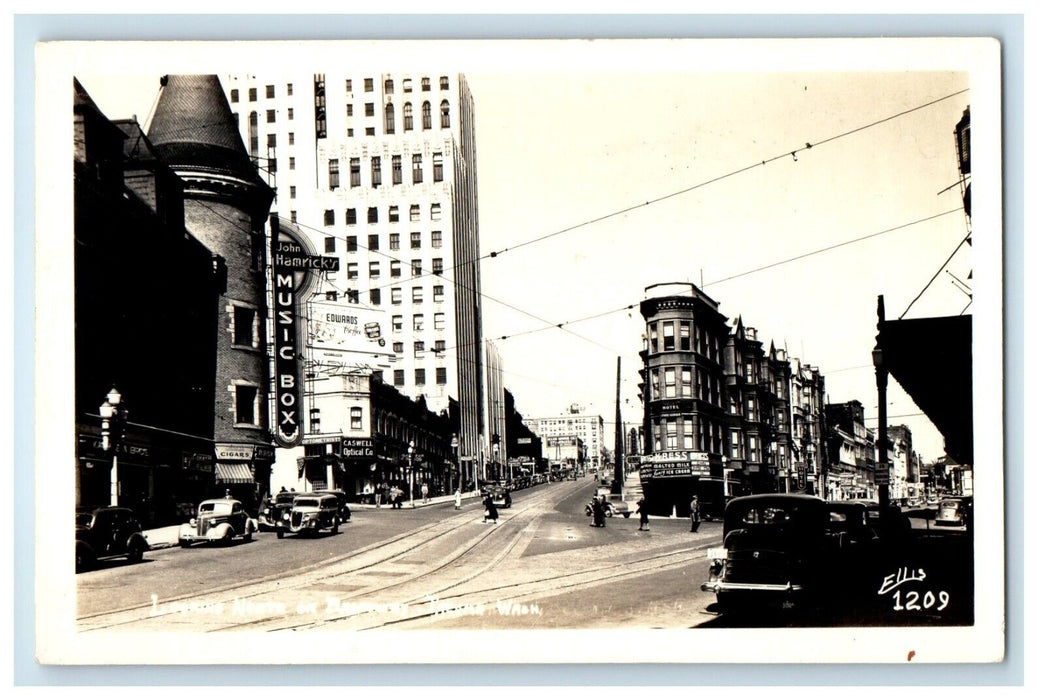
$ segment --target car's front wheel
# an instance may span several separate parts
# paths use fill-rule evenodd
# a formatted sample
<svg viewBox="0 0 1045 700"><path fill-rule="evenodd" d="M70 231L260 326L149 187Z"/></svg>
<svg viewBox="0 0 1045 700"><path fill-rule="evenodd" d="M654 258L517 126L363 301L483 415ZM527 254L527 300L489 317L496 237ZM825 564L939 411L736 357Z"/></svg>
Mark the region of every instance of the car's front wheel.
<svg viewBox="0 0 1045 700"><path fill-rule="evenodd" d="M339 531L339 526L340 522L338 517L334 517L333 524L331 530L332 534L337 534Z"/></svg>
<svg viewBox="0 0 1045 700"><path fill-rule="evenodd" d="M140 542L135 541L130 544L128 551L127 558L127 562L134 564L141 562L143 558L144 548Z"/></svg>
<svg viewBox="0 0 1045 700"><path fill-rule="evenodd" d="M279 539L283 539L285 534L283 530L281 529L280 529L276 531L277 537Z"/></svg>
<svg viewBox="0 0 1045 700"><path fill-rule="evenodd" d="M94 563L94 557L89 547L79 542L76 547L76 573L90 569Z"/></svg>

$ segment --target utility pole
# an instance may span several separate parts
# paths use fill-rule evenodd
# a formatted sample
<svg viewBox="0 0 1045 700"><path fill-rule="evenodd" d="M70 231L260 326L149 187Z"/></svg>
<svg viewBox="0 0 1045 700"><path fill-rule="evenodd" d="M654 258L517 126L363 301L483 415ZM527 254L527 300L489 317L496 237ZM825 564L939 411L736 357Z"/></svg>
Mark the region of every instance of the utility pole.
<svg viewBox="0 0 1045 700"><path fill-rule="evenodd" d="M875 368L878 393L878 447L877 462L875 470L875 479L877 483L879 505L883 516L889 503L888 471L884 480L884 485L880 471L888 468L887 403L888 370L882 341L882 335L885 323L884 296L879 294L877 304L878 328L878 334L872 356Z"/></svg>
<svg viewBox="0 0 1045 700"><path fill-rule="evenodd" d="M616 401L615 424L614 463L614 481L613 490L623 501L623 488L625 477L623 467L623 459L624 443L622 431L621 402L620 398L621 384L621 357L618 355L616 371Z"/></svg>

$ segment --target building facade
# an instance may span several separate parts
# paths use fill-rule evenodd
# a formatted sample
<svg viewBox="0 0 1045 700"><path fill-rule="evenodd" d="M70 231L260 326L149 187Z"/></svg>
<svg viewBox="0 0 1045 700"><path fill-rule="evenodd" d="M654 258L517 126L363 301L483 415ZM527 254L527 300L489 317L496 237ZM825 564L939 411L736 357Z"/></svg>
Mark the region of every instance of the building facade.
<svg viewBox="0 0 1045 700"><path fill-rule="evenodd" d="M605 448L605 428L602 416L595 414L584 413L579 405L573 404L565 414L551 417L523 418L522 423L539 438L577 437L586 448L586 469L600 470L604 468L603 455ZM555 460L555 455L547 451L547 441L545 440L544 456L550 461Z"/></svg>
<svg viewBox="0 0 1045 700"><path fill-rule="evenodd" d="M267 492L275 453L271 437L269 417L269 357L265 341L267 337L267 293L265 271L266 222L274 191L259 177L239 135L237 124L216 75L174 75L161 78L161 87L147 135L159 155L184 183L184 213L186 229L222 260L223 283L218 298L214 392L215 479L253 508Z"/></svg>
<svg viewBox="0 0 1045 700"><path fill-rule="evenodd" d="M826 444L824 440L825 420L824 408L825 392L825 379L817 367L802 363L798 358L792 360L791 377L791 430L790 441L794 483L793 490L823 497L827 493Z"/></svg>
<svg viewBox="0 0 1045 700"><path fill-rule="evenodd" d="M328 73L272 77L237 75L227 77L225 88L249 155L276 196L272 208L282 225L296 225L317 254L337 259L337 269L324 272L315 296L331 304L363 305L382 310L390 319L391 364L372 368L386 382L410 398L424 397L430 410L439 415L457 402L459 451L464 465L481 465L489 443L486 378L483 369L482 325L473 104L466 80L460 75Z"/></svg>
<svg viewBox="0 0 1045 700"><path fill-rule="evenodd" d="M853 400L845 403L833 404L829 403L825 407L826 441L828 452L827 477L827 497L833 500L856 499L877 499L874 470L875 466L875 434L864 425L864 410L860 401Z"/></svg>

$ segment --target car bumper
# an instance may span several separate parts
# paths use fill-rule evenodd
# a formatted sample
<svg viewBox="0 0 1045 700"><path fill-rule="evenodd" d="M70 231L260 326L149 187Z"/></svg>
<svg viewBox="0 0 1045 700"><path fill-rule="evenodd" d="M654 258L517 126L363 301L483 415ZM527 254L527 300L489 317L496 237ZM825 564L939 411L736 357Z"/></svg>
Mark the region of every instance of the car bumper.
<svg viewBox="0 0 1045 700"><path fill-rule="evenodd" d="M775 593L788 593L801 592L805 589L801 584L797 584L789 582L781 584L759 583L737 583L713 580L701 584L701 590L707 592L719 593L725 591L741 591Z"/></svg>

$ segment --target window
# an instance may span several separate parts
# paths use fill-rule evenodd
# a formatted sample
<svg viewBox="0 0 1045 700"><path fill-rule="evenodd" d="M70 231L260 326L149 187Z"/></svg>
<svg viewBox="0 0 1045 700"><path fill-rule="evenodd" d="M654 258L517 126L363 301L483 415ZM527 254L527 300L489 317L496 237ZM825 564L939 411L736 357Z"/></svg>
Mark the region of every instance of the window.
<svg viewBox="0 0 1045 700"><path fill-rule="evenodd" d="M296 197L296 186L293 186L293 185L289 187L289 195L291 199L295 199Z"/></svg>
<svg viewBox="0 0 1045 700"><path fill-rule="evenodd" d="M403 352L404 346L403 342L393 342L393 352L397 354L402 354Z"/></svg>
<svg viewBox="0 0 1045 700"><path fill-rule="evenodd" d="M413 117L412 104L408 102L404 104L403 118L404 124L404 131L409 131L413 129Z"/></svg>
<svg viewBox="0 0 1045 700"><path fill-rule="evenodd" d="M422 77L421 82L421 87L422 91L430 91L430 78L426 77Z"/></svg>
<svg viewBox="0 0 1045 700"><path fill-rule="evenodd" d="M347 103L346 106L346 116L348 117L352 117L354 112L354 107L352 103Z"/></svg>
<svg viewBox="0 0 1045 700"><path fill-rule="evenodd" d="M422 106L422 125L424 130L428 130L432 128L431 109L430 101L425 101Z"/></svg>
<svg viewBox="0 0 1045 700"><path fill-rule="evenodd" d="M389 233L389 246L391 250L400 250L400 233Z"/></svg>
<svg viewBox="0 0 1045 700"><path fill-rule="evenodd" d="M402 288L396 287L391 289L391 303L394 305L400 305L402 301Z"/></svg>
<svg viewBox="0 0 1045 700"><path fill-rule="evenodd" d="M266 123L275 123L276 119L275 110L269 109L271 110L266 110Z"/></svg>
<svg viewBox="0 0 1045 700"><path fill-rule="evenodd" d="M653 400L660 400L660 377L659 370L653 369L651 372L651 392Z"/></svg>
<svg viewBox="0 0 1045 700"><path fill-rule="evenodd" d="M330 209L324 211L324 226L333 226L335 222L334 217L334 210Z"/></svg>
<svg viewBox="0 0 1045 700"><path fill-rule="evenodd" d="M448 76L440 76L440 89L445 90L449 89L449 80Z"/></svg>
<svg viewBox="0 0 1045 700"><path fill-rule="evenodd" d="M690 335L690 322L680 322L680 326L679 349L684 351L691 350L690 344L691 340Z"/></svg>
<svg viewBox="0 0 1045 700"><path fill-rule="evenodd" d="M414 341L414 358L423 358L425 351L424 341Z"/></svg>
<svg viewBox="0 0 1045 700"><path fill-rule="evenodd" d="M733 459L741 459L741 439L739 431L734 430L730 432L730 457Z"/></svg>
<svg viewBox="0 0 1045 700"><path fill-rule="evenodd" d="M290 213L291 222L296 224L297 220L297 214L296 210L291 210Z"/></svg>
<svg viewBox="0 0 1045 700"><path fill-rule="evenodd" d="M441 221L441 204L436 203L431 205L430 212L430 217L431 221Z"/></svg>
<svg viewBox="0 0 1045 700"><path fill-rule="evenodd" d="M385 122L384 126L386 134L395 134L395 121L394 106L390 103L385 105Z"/></svg>
<svg viewBox="0 0 1045 700"><path fill-rule="evenodd" d="M357 187L361 185L360 164L360 160L358 157L350 158L350 187Z"/></svg>
<svg viewBox="0 0 1045 700"><path fill-rule="evenodd" d="M413 331L424 331L424 318L423 314L413 314Z"/></svg>
<svg viewBox="0 0 1045 700"><path fill-rule="evenodd" d="M392 155L393 184L402 184L402 157L399 155Z"/></svg>
<svg viewBox="0 0 1045 700"><path fill-rule="evenodd" d="M415 304L419 304L423 302L423 288L419 286L412 287L412 302Z"/></svg>
<svg viewBox="0 0 1045 700"><path fill-rule="evenodd" d="M350 407L350 430L362 430L363 426L362 421L362 407Z"/></svg>
<svg viewBox="0 0 1045 700"><path fill-rule="evenodd" d="M381 305L381 291L378 287L377 289L370 289L370 305Z"/></svg>
<svg viewBox="0 0 1045 700"><path fill-rule="evenodd" d="M403 328L403 315L393 315L392 320L392 328L393 332L401 332Z"/></svg>
<svg viewBox="0 0 1045 700"><path fill-rule="evenodd" d="M448 101L444 100L441 104L441 128L450 128L450 107Z"/></svg>
<svg viewBox="0 0 1045 700"><path fill-rule="evenodd" d="M232 89L230 92L230 99L231 103L239 103L239 89Z"/></svg>
<svg viewBox="0 0 1045 700"><path fill-rule="evenodd" d="M663 347L664 351L673 351L675 347L674 322L665 322L663 325Z"/></svg>
<svg viewBox="0 0 1045 700"><path fill-rule="evenodd" d="M357 222L357 216L355 208L347 208L346 211L346 225L355 225Z"/></svg>
<svg viewBox="0 0 1045 700"><path fill-rule="evenodd" d="M753 421L757 420L756 416L757 416L756 404L754 398L748 397L745 401L745 419L749 421Z"/></svg>
<svg viewBox="0 0 1045 700"><path fill-rule="evenodd" d="M233 311L233 344L241 346L256 347L255 325L256 314L255 310L248 307L234 306Z"/></svg>
<svg viewBox="0 0 1045 700"><path fill-rule="evenodd" d="M367 92L373 92L373 78L364 78L364 90Z"/></svg>
<svg viewBox="0 0 1045 700"><path fill-rule="evenodd" d="M338 297L338 291L326 291L325 294L325 300L330 301L336 302Z"/></svg>
<svg viewBox="0 0 1045 700"><path fill-rule="evenodd" d="M442 153L433 153L433 178L435 182L441 182L443 179L443 170Z"/></svg>
<svg viewBox="0 0 1045 700"><path fill-rule="evenodd" d="M747 382L754 382L755 380L754 363L750 360L745 360L744 365L744 372L745 378Z"/></svg>
<svg viewBox="0 0 1045 700"><path fill-rule="evenodd" d="M411 245L411 249L420 249L421 245L421 232L410 232Z"/></svg>
<svg viewBox="0 0 1045 700"><path fill-rule="evenodd" d="M386 94L390 94L394 92L394 81L391 79L385 79L384 84L384 91Z"/></svg>
<svg viewBox="0 0 1045 700"><path fill-rule="evenodd" d="M251 102L255 102L257 99L257 88L249 88L248 93L248 100Z"/></svg>
<svg viewBox="0 0 1045 700"><path fill-rule="evenodd" d="M420 222L420 206L415 204L410 206L410 222Z"/></svg>
<svg viewBox="0 0 1045 700"><path fill-rule="evenodd" d="M235 388L235 397L236 423L243 424L257 425L257 401L258 389L252 386L238 385Z"/></svg>
<svg viewBox="0 0 1045 700"><path fill-rule="evenodd" d="M292 108L288 108L287 111L287 117L288 121L290 121L294 119L294 109Z"/></svg>
<svg viewBox="0 0 1045 700"><path fill-rule="evenodd" d="M286 92L287 96L292 96L293 94L293 83L287 83L286 86Z"/></svg>
<svg viewBox="0 0 1045 700"><path fill-rule="evenodd" d="M324 253L332 253L336 252L335 245L335 237L331 236L324 238Z"/></svg>
<svg viewBox="0 0 1045 700"><path fill-rule="evenodd" d="M757 436L752 435L748 437L748 441L747 445L748 451L747 459L752 462L760 462L761 460L759 440Z"/></svg>
<svg viewBox="0 0 1045 700"><path fill-rule="evenodd" d="M330 159L328 164L329 180L329 189L333 190L339 187L339 163L338 159Z"/></svg>
<svg viewBox="0 0 1045 700"><path fill-rule="evenodd" d="M660 351L659 350L657 327L656 323L649 324L649 333L650 351L655 353Z"/></svg>
<svg viewBox="0 0 1045 700"><path fill-rule="evenodd" d="M372 278L378 277L380 274L380 261L371 261L369 264L369 277Z"/></svg>
<svg viewBox="0 0 1045 700"><path fill-rule="evenodd" d="M291 170L295 170L296 168L296 158L294 157L290 157L288 163L288 169Z"/></svg>
<svg viewBox="0 0 1045 700"><path fill-rule="evenodd" d="M674 368L666 368L664 374L664 394L665 398L676 398L677 387L676 386L676 372Z"/></svg>
<svg viewBox="0 0 1045 700"><path fill-rule="evenodd" d="M442 232L437 230L431 232L431 246L434 248L442 248Z"/></svg>
<svg viewBox="0 0 1045 700"><path fill-rule="evenodd" d="M393 379L394 385L400 387L405 384L404 370L398 369L394 370Z"/></svg>
<svg viewBox="0 0 1045 700"><path fill-rule="evenodd" d="M693 395L692 382L692 370L684 367L681 371L681 397L690 397Z"/></svg>
<svg viewBox="0 0 1045 700"><path fill-rule="evenodd" d="M352 92L352 79L346 79L345 84L345 89L346 93L348 93Z"/></svg>
<svg viewBox="0 0 1045 700"><path fill-rule="evenodd" d="M370 102L364 103L364 112L365 116L369 117L373 117L375 114L374 103Z"/></svg>
<svg viewBox="0 0 1045 700"><path fill-rule="evenodd" d="M438 312L434 314L433 321L433 327L435 331L440 331L445 329L445 313Z"/></svg>
<svg viewBox="0 0 1045 700"><path fill-rule="evenodd" d="M668 418L665 423L666 438L666 442L665 446L667 450L678 450L677 420L673 418Z"/></svg>
<svg viewBox="0 0 1045 700"><path fill-rule="evenodd" d="M412 154L413 174L413 183L417 184L423 182L422 157L420 154Z"/></svg>
<svg viewBox="0 0 1045 700"><path fill-rule="evenodd" d="M434 301L439 302L443 301L444 295L444 287L441 285L437 285L433 287L433 297Z"/></svg>
<svg viewBox="0 0 1045 700"><path fill-rule="evenodd" d="M368 234L368 249L372 251L379 250L379 236L376 234Z"/></svg>
<svg viewBox="0 0 1045 700"><path fill-rule="evenodd" d="M415 385L419 386L424 385L426 380L424 368L415 369Z"/></svg>
<svg viewBox="0 0 1045 700"><path fill-rule="evenodd" d="M372 187L377 187L382 184L381 163L381 157L372 157L371 160Z"/></svg>
<svg viewBox="0 0 1045 700"><path fill-rule="evenodd" d="M390 223L394 223L399 222L399 210L398 206L394 205L389 207L388 219Z"/></svg>
<svg viewBox="0 0 1045 700"><path fill-rule="evenodd" d="M275 85L267 85L265 89L266 91L266 98L271 99L275 97Z"/></svg>
<svg viewBox="0 0 1045 700"><path fill-rule="evenodd" d="M686 450L690 450L694 448L693 420L685 417L682 422L683 430L683 436L682 449Z"/></svg>
<svg viewBox="0 0 1045 700"><path fill-rule="evenodd" d="M434 345L434 349L436 353L441 353L445 352L446 348L446 340L436 340Z"/></svg>
<svg viewBox="0 0 1045 700"><path fill-rule="evenodd" d="M295 143L295 133L293 132L289 132L288 135L288 145L294 145Z"/></svg>
<svg viewBox="0 0 1045 700"><path fill-rule="evenodd" d="M434 258L432 264L432 270L433 274L438 275L442 275L443 271L443 258Z"/></svg>
<svg viewBox="0 0 1045 700"><path fill-rule="evenodd" d="M378 207L368 207L368 223L378 223Z"/></svg>
<svg viewBox="0 0 1045 700"><path fill-rule="evenodd" d="M347 298L349 303L355 304L359 304L359 294L358 290L347 290L346 292Z"/></svg>
<svg viewBox="0 0 1045 700"><path fill-rule="evenodd" d="M392 278L397 278L401 277L401 268L399 260L392 260L390 263L390 273Z"/></svg>
<svg viewBox="0 0 1045 700"><path fill-rule="evenodd" d="M358 279L358 263L350 262L346 264L347 279Z"/></svg>
<svg viewBox="0 0 1045 700"><path fill-rule="evenodd" d="M403 90L406 94L412 92L412 78L403 78Z"/></svg>

